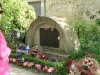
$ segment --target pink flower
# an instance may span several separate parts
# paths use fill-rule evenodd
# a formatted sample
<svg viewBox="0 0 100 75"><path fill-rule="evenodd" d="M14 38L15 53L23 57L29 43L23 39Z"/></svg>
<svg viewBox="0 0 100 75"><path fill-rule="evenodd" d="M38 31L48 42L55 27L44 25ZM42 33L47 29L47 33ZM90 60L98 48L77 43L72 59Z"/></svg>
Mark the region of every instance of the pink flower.
<svg viewBox="0 0 100 75"><path fill-rule="evenodd" d="M48 66L46 64L43 68L43 71L47 71L48 70Z"/></svg>
<svg viewBox="0 0 100 75"><path fill-rule="evenodd" d="M49 73L50 73L54 71L54 67L49 67L47 71Z"/></svg>
<svg viewBox="0 0 100 75"><path fill-rule="evenodd" d="M30 62L25 62L24 61L23 66L28 66L28 63Z"/></svg>
<svg viewBox="0 0 100 75"><path fill-rule="evenodd" d="M34 64L34 62L30 62L26 65L29 67L33 66Z"/></svg>
<svg viewBox="0 0 100 75"><path fill-rule="evenodd" d="M96 70L98 69L94 66L93 65L93 70L97 71Z"/></svg>
<svg viewBox="0 0 100 75"><path fill-rule="evenodd" d="M35 64L35 66L39 71L41 69L41 65L39 64Z"/></svg>

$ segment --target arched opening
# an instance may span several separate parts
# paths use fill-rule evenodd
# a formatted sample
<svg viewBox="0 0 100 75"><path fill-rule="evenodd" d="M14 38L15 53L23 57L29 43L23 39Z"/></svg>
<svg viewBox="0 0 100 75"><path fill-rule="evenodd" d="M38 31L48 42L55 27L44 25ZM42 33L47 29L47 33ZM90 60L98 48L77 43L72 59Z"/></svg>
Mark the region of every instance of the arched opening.
<svg viewBox="0 0 100 75"><path fill-rule="evenodd" d="M42 48L44 52L49 51L51 51L51 53L49 52L47 52L51 54L55 53L54 55L58 54L56 53L58 52L62 53L66 53L66 54L73 51L74 53L74 51L78 51L78 50L80 46L80 44L77 36L75 31L73 27L67 23L66 19L62 18L52 17L48 18L50 17L38 17L35 21L34 20L27 31L26 36L26 44L30 44L28 45L33 46L37 45L41 48Z"/></svg>
<svg viewBox="0 0 100 75"><path fill-rule="evenodd" d="M41 46L45 46L50 47L59 48L59 41L58 36L59 38L59 33L56 28L40 28L40 44Z"/></svg>

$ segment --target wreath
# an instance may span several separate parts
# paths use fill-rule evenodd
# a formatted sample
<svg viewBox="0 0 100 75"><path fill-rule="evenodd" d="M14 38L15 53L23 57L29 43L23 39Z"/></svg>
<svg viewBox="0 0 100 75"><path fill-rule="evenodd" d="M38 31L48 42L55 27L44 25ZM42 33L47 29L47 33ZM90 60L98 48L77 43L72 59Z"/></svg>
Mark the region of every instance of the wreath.
<svg viewBox="0 0 100 75"><path fill-rule="evenodd" d="M87 53L88 57L86 57L82 59L81 59L77 62L73 60L70 60L67 64L67 69L69 73L69 75L100 75L100 71L99 64L95 59L90 56L93 54L89 53L88 54Z"/></svg>

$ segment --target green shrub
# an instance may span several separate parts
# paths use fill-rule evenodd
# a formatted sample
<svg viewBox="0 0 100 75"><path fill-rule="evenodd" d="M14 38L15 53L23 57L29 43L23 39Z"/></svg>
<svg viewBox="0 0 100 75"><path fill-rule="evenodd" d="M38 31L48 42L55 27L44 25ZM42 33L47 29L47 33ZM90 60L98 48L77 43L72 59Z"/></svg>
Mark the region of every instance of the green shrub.
<svg viewBox="0 0 100 75"><path fill-rule="evenodd" d="M60 67L62 68L58 68L57 73L57 75L68 75L68 73L66 67Z"/></svg>

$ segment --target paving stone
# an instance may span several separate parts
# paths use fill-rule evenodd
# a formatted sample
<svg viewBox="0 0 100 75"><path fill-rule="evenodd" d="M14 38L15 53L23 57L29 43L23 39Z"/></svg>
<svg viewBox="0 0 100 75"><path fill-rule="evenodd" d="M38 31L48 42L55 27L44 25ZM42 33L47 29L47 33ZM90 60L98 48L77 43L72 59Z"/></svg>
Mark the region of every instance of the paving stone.
<svg viewBox="0 0 100 75"><path fill-rule="evenodd" d="M37 70L35 70L27 69L20 66L14 65L15 64L10 64L10 75L48 75L46 74L41 73L35 71Z"/></svg>

